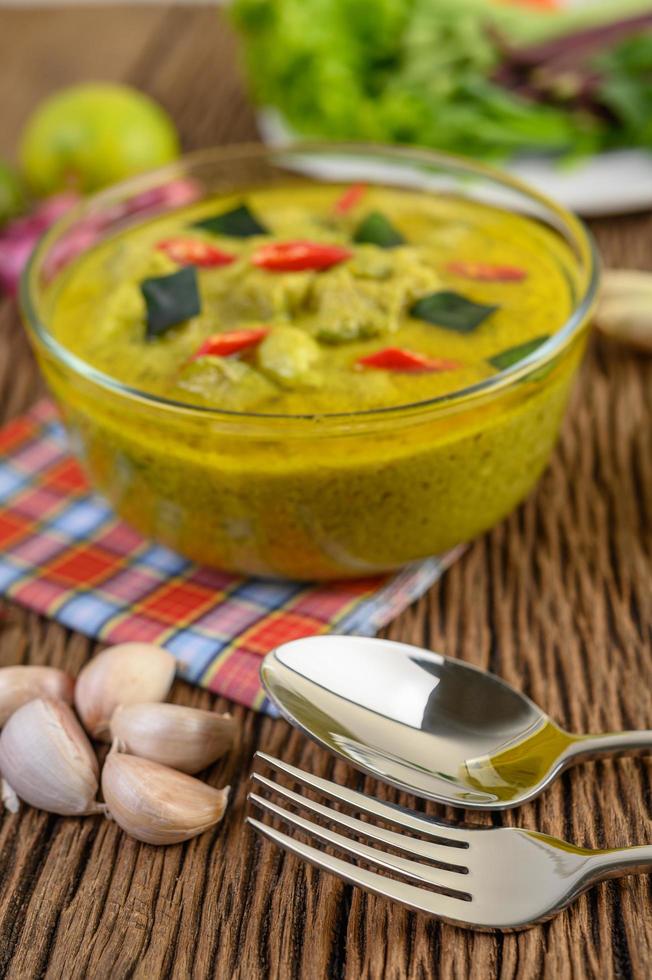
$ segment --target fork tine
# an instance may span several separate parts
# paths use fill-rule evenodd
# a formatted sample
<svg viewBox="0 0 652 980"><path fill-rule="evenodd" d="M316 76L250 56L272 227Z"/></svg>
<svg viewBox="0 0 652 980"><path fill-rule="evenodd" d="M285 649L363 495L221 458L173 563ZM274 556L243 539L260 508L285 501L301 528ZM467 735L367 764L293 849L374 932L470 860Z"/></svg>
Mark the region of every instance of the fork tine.
<svg viewBox="0 0 652 980"><path fill-rule="evenodd" d="M455 890L460 899L469 900L471 895L461 890L466 877L457 872L436 868L383 851L330 830L282 808L271 801L251 792L247 798L257 807L277 817L294 828L356 858L361 858L377 867L400 873L418 883L433 885L442 889Z"/></svg>
<svg viewBox="0 0 652 980"><path fill-rule="evenodd" d="M375 799L322 778L308 773L263 752L257 752L253 757L290 776L301 784L316 790L337 801L347 803L364 813L431 837L436 839L439 843L458 848L466 848L470 846L470 837L475 831L464 831L449 824L408 812L396 805ZM492 828L477 828L483 832L490 832Z"/></svg>
<svg viewBox="0 0 652 980"><path fill-rule="evenodd" d="M246 822L266 837L289 852L321 869L335 874L350 884L361 887L373 893L398 902L411 909L439 917L455 924L464 926L473 925L473 921L469 921L461 916L473 908L473 903L430 891L393 879L354 865L347 861L337 858L295 839L272 827L252 817L247 817Z"/></svg>
<svg viewBox="0 0 652 980"><path fill-rule="evenodd" d="M330 821L362 835L367 839L386 844L419 856L445 864L458 876L467 872L468 868L453 859L462 857L462 849L455 849L433 842L405 836L370 823L323 805L298 794L258 773L252 772L251 779L290 802Z"/></svg>

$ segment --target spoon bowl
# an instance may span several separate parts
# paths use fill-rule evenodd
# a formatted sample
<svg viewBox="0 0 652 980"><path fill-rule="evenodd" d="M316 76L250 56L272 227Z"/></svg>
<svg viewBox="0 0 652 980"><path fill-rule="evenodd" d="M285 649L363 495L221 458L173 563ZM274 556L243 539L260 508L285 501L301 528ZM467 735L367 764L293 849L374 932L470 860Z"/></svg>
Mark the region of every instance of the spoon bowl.
<svg viewBox="0 0 652 980"><path fill-rule="evenodd" d="M462 808L498 810L517 806L537 796L565 767L583 758L618 752L652 751L652 731L612 733L605 735L572 735L557 725L532 701L499 678L463 662L409 645L381 639L331 635L297 640L278 647L266 656L261 667L261 682L285 718L304 733L357 768L413 795Z"/></svg>

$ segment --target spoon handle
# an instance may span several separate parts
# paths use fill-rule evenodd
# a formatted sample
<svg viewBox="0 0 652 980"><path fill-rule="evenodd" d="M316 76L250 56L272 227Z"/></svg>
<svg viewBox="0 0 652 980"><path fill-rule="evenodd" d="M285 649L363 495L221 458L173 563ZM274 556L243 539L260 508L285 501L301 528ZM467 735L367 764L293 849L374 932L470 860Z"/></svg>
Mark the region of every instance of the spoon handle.
<svg viewBox="0 0 652 980"><path fill-rule="evenodd" d="M566 750L566 757L575 761L580 758L597 758L614 754L652 753L652 730L635 730L631 731L584 735L576 737Z"/></svg>

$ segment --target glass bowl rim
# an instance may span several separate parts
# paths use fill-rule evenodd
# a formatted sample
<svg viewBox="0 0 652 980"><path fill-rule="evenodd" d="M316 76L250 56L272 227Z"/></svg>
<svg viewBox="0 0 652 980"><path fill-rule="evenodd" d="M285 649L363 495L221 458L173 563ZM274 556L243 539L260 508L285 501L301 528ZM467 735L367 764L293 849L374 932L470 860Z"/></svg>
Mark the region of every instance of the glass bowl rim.
<svg viewBox="0 0 652 980"><path fill-rule="evenodd" d="M179 414L232 422L251 420L260 423L341 422L372 421L408 414L438 414L437 410L448 413L451 409L504 391L547 364L568 346L586 323L596 302L600 271L599 257L593 237L583 221L555 201L523 181L484 163L460 156L419 147L368 142L347 142L303 140L272 147L253 142L212 147L185 154L174 162L116 183L81 200L45 232L32 252L20 278L19 305L29 330L41 345L64 366L84 379L126 399ZM343 412L273 413L228 410L170 399L123 383L86 362L54 337L39 315L34 283L42 259L57 236L95 206L123 194L147 190L156 182L183 178L185 167L209 163L227 163L242 157L262 159L280 157L284 154L335 154L339 152L350 155L358 153L370 156L381 154L397 162L429 164L480 177L519 193L553 214L581 249L581 259L587 267L586 285L569 317L548 339L525 358L485 379L443 395L384 407Z"/></svg>

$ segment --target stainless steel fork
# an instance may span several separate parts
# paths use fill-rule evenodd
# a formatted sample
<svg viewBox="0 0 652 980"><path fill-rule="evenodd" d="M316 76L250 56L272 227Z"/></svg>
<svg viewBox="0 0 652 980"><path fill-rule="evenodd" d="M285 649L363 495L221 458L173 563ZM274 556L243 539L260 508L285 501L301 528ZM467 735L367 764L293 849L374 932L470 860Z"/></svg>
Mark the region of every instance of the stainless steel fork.
<svg viewBox="0 0 652 980"><path fill-rule="evenodd" d="M316 801L257 772L251 774L255 783L283 801L283 806L255 791L248 795L252 804L312 841L307 843L251 816L246 819L251 826L288 851L354 885L459 926L482 930L512 930L526 928L554 916L590 886L605 879L652 871L652 845L604 850L584 849L551 836L516 828L461 828L345 788L260 752L254 759L291 778L295 782L357 812L356 816ZM296 811L302 811L348 832L346 836ZM335 854L317 848L314 842L328 846ZM376 819L397 829L377 825ZM360 813L374 820L362 820Z"/></svg>

